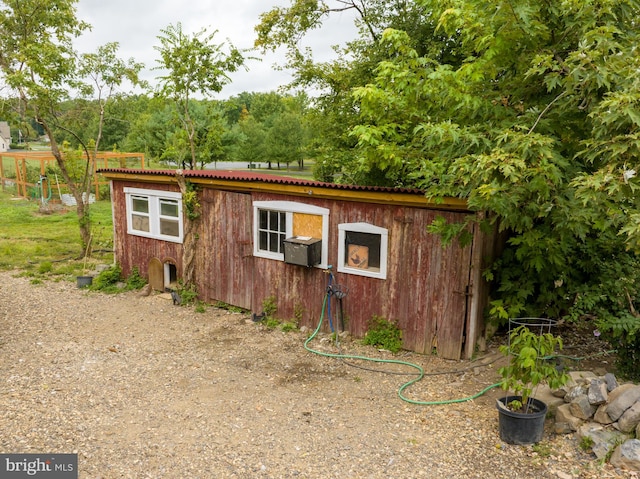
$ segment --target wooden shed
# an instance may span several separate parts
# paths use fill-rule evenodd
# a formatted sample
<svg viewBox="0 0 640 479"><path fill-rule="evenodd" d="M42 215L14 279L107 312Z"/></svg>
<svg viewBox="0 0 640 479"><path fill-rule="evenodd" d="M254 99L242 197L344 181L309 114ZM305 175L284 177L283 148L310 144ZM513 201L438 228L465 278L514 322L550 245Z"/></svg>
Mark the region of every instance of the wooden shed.
<svg viewBox="0 0 640 479"><path fill-rule="evenodd" d="M181 279L187 205L180 191L177 173L195 188L201 214L196 232L195 265L196 285L200 299L209 302L219 301L260 313L267 298L274 298L277 308L276 316L282 319L299 318L301 326L316 327L320 318L329 275L325 273L330 266L337 284L346 294L342 302L346 329L356 337L363 337L373 315L395 321L403 332L404 349L453 359L470 358L484 329L483 313L488 291L480 273L493 249L493 241L474 226L471 243L463 248L456 242L443 248L439 236L427 232L427 226L440 215L451 222L461 222L469 212L463 200L452 199L436 204L428 201L421 190L339 185L242 171L184 170L134 170L117 168L99 170L100 174L110 180L114 222L114 244L116 260L127 276L135 266L156 289L162 289Z"/></svg>

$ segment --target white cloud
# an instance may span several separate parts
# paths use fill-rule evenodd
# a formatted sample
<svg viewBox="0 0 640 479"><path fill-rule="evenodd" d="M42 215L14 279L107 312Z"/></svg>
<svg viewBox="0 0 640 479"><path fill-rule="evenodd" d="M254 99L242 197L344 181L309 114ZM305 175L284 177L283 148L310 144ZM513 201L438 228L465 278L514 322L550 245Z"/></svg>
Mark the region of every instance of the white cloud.
<svg viewBox="0 0 640 479"><path fill-rule="evenodd" d="M146 65L142 77L151 83L160 72L151 70L157 66L158 53L153 47L159 45L158 37L167 26L180 22L185 33L192 34L204 28L209 32L218 31L215 36L216 44L229 41L239 48L252 48L256 36L254 28L259 22L259 15L276 6L287 6L291 3L287 0L264 1L260 0L195 0L180 2L173 0L78 0L78 17L92 25L92 31L85 34L76 42L76 48L81 52L90 52L108 42L119 42L119 56L125 59L132 58ZM273 63L283 64L284 55L281 51L264 56L260 62L251 60L248 64L249 72L242 70L232 75L232 81L218 97L226 98L244 91L257 92L273 91L290 80L290 73L274 70ZM317 59L325 60L334 56L331 45L342 44L355 36L352 16L346 12L333 18L326 26L310 35L306 42L313 50Z"/></svg>

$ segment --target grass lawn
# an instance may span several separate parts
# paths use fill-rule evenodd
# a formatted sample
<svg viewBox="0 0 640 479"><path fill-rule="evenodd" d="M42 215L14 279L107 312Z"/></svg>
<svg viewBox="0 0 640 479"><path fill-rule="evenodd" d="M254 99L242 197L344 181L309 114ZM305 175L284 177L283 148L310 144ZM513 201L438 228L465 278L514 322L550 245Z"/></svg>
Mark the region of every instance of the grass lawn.
<svg viewBox="0 0 640 479"><path fill-rule="evenodd" d="M21 269L32 275L47 274L76 276L82 273L84 266L84 253L81 243L77 215L74 207L63 207L59 205L52 205L50 213L41 213L38 201L17 198L6 192L0 192L0 216L2 225L0 229L0 270ZM91 215L93 226L93 247L95 251L87 261L87 266L91 267L97 262L110 264L113 260L112 247L112 226L111 205L110 201L100 201L91 205Z"/></svg>

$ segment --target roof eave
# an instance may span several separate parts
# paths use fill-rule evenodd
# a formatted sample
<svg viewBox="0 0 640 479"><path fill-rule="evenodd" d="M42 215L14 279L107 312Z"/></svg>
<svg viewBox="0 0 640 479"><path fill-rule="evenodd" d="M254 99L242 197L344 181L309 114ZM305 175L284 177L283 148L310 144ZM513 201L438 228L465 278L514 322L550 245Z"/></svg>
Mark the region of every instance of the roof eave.
<svg viewBox="0 0 640 479"><path fill-rule="evenodd" d="M458 198L443 198L440 202L431 201L423 194L391 191L393 190L380 191L340 189L314 185L302 185L275 183L258 180L236 180L230 179L194 177L190 176L189 181L194 184L227 191L268 193L273 194L284 194L301 197L327 199L335 199L346 201L405 206L453 211L469 211L466 200ZM101 174L109 180L132 181L148 183L178 185L175 176L169 175L165 172L156 174L150 173L143 174L108 171L102 171Z"/></svg>

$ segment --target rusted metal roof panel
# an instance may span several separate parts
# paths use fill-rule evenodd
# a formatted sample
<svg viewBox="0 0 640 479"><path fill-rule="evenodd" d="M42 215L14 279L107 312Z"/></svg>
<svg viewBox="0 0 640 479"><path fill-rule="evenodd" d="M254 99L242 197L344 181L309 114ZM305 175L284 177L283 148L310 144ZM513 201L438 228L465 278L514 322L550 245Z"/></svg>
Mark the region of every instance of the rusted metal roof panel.
<svg viewBox="0 0 640 479"><path fill-rule="evenodd" d="M337 200L365 202L384 204L396 204L444 210L469 211L465 200L457 198L447 198L437 201L427 200L424 191L418 189L336 184L247 171L219 170L160 170L109 168L97 170L106 178L124 181L128 180L155 183L174 183L178 171L194 183L206 187L222 189L230 191L280 193L306 197L327 198Z"/></svg>

